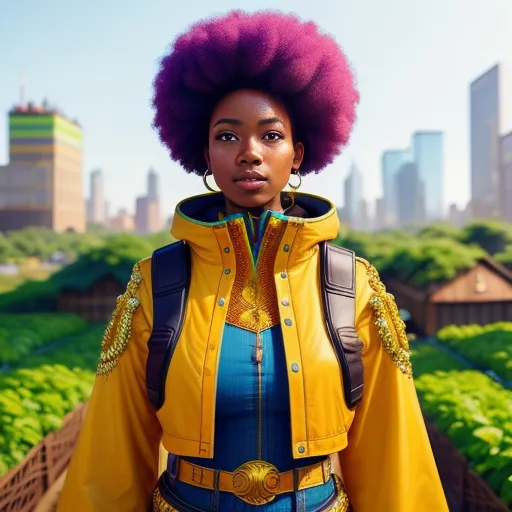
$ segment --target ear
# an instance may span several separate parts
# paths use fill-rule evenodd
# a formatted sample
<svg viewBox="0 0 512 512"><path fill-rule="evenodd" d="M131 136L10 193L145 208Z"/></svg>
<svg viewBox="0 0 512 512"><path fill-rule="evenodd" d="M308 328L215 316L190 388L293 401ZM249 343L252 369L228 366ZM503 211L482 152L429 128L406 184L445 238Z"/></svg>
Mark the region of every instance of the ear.
<svg viewBox="0 0 512 512"><path fill-rule="evenodd" d="M298 170L301 164L304 157L304 145L300 142L299 142L294 145L294 155L292 168L295 170Z"/></svg>
<svg viewBox="0 0 512 512"><path fill-rule="evenodd" d="M204 149L204 154L207 166L207 170L208 168L211 172L211 162L209 154L209 149L210 148L206 147Z"/></svg>

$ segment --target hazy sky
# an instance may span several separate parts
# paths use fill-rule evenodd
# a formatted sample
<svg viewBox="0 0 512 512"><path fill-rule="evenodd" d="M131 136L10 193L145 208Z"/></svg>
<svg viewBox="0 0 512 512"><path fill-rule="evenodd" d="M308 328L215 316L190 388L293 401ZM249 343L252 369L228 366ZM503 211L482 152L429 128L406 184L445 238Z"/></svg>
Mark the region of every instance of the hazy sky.
<svg viewBox="0 0 512 512"><path fill-rule="evenodd" d="M152 166L159 172L164 212L169 215L180 198L203 191L202 179L188 175L171 161L151 127L152 113L150 106L151 86L158 60L175 37L197 19L239 7L251 11L266 8L278 8L318 22L322 28L335 36L354 66L361 95L357 124L350 144L343 155L323 173L304 179L303 190L325 196L342 205L342 183L353 159L364 174L364 195L372 201L381 194L380 156L384 149L408 147L412 131L426 129L444 130L445 134L445 205L455 202L463 206L469 197L469 82L499 61L512 56L512 0L346 0L284 1L221 0L214 2L187 0L93 0L72 2L65 0L0 0L0 112L3 117L20 96L20 79L25 76L27 98L39 102L45 97L83 125L85 140L85 186L88 195L88 173L95 168L101 168L106 175L108 196L113 208L123 206L133 210L135 196L145 194L147 169ZM0 121L0 165L7 162L7 119Z"/></svg>

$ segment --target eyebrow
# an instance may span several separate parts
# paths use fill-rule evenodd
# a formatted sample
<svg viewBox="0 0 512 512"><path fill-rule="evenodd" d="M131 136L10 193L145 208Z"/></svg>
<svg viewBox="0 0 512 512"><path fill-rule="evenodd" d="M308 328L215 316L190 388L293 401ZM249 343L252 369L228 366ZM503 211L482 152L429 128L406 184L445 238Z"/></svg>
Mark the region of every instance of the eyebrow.
<svg viewBox="0 0 512 512"><path fill-rule="evenodd" d="M284 125L283 121L280 118L276 117L271 117L273 118L269 118L260 120L258 124L261 125L271 124L278 123Z"/></svg>
<svg viewBox="0 0 512 512"><path fill-rule="evenodd" d="M220 124L227 124L236 125L238 126L243 124L241 120L232 118L221 118L215 122L214 127ZM284 125L283 121L280 118L276 117L271 117L273 118L268 118L260 120L258 123L260 125L265 125L270 124L279 123Z"/></svg>

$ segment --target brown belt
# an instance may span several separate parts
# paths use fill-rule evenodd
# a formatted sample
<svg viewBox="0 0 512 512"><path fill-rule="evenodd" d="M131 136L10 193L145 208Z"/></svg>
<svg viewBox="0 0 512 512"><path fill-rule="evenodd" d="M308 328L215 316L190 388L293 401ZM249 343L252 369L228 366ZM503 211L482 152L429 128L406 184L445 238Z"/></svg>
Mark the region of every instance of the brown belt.
<svg viewBox="0 0 512 512"><path fill-rule="evenodd" d="M258 460L246 462L240 466L233 472L220 471L202 467L188 462L179 457L176 480L205 489L229 492L246 502L253 505L262 505L273 500L277 494L286 493L309 488L326 483L331 475L331 461L328 456L325 460L316 464L280 473L273 465L267 462Z"/></svg>

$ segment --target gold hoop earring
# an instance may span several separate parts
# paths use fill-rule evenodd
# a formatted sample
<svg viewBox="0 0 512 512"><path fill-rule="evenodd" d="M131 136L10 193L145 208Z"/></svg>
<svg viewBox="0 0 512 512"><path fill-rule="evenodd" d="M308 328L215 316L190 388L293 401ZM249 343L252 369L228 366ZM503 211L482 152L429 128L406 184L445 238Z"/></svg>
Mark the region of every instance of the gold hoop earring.
<svg viewBox="0 0 512 512"><path fill-rule="evenodd" d="M291 174L291 176L293 175L298 176L298 184L296 184L294 185L289 182L288 183L289 187L293 189L295 191L299 189L302 183L302 178L299 170L293 170Z"/></svg>
<svg viewBox="0 0 512 512"><path fill-rule="evenodd" d="M207 169L203 175L203 182L206 189L211 192L218 192L210 186L207 181L208 176L213 176L213 173L209 170Z"/></svg>

